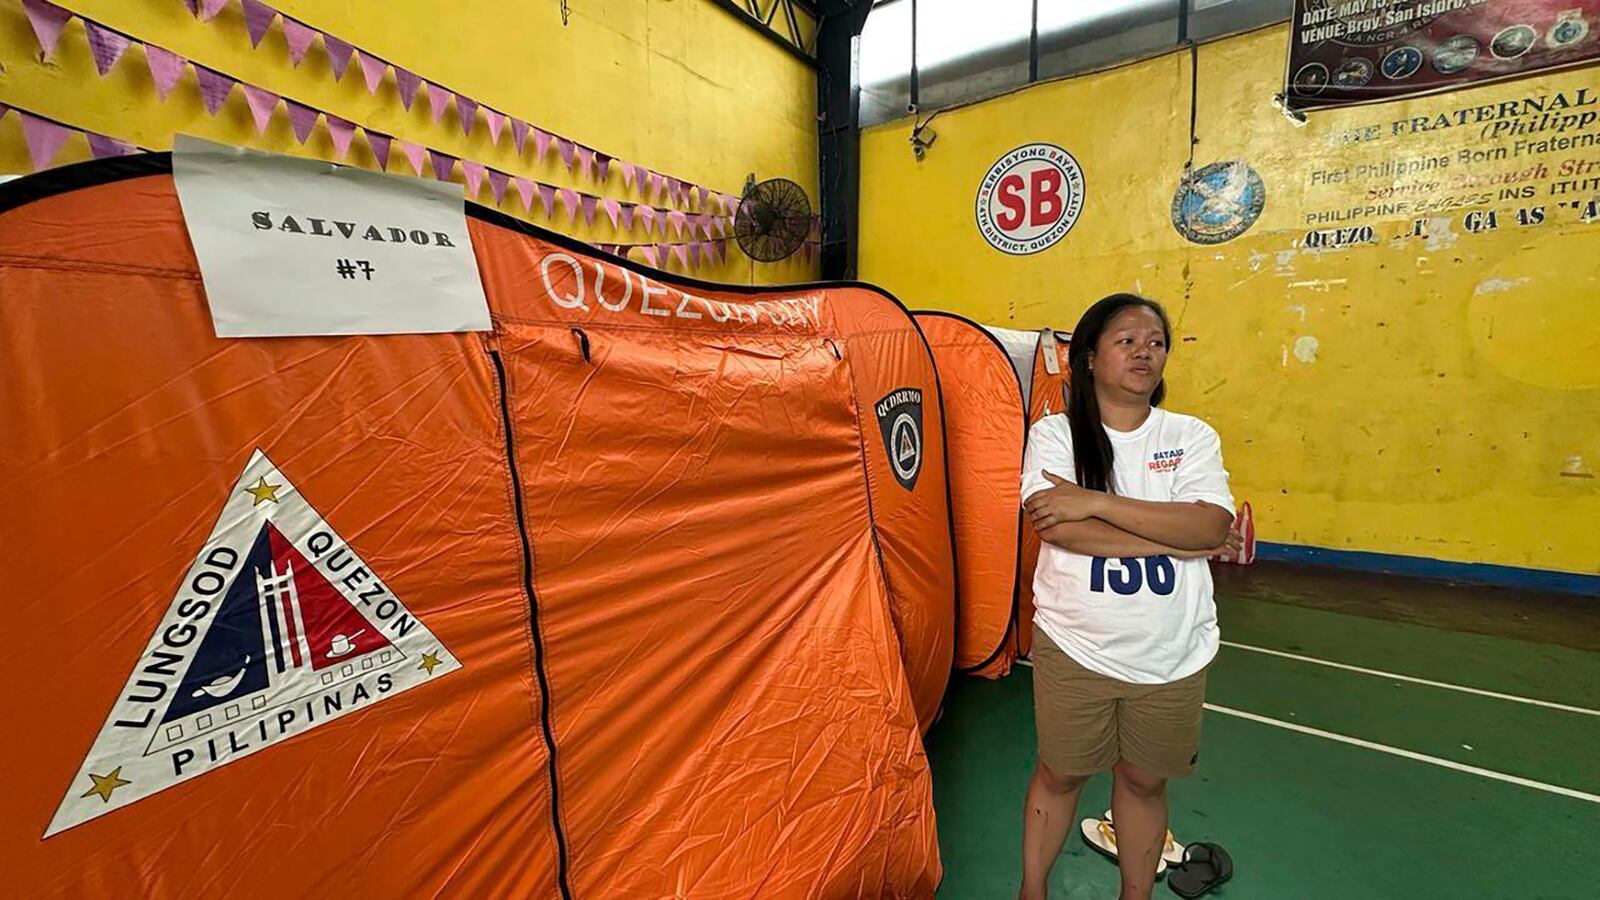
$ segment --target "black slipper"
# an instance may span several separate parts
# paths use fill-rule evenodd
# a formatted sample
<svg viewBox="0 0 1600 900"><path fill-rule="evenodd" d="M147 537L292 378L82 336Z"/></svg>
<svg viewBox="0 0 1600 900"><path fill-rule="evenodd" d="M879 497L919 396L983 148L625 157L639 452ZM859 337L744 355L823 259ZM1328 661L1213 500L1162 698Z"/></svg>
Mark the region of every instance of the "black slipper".
<svg viewBox="0 0 1600 900"><path fill-rule="evenodd" d="M1168 872L1167 883L1173 892L1184 898L1197 898L1229 880L1233 874L1233 863L1228 853L1221 847L1213 843L1198 842L1190 845L1186 850L1183 863L1173 867Z"/></svg>

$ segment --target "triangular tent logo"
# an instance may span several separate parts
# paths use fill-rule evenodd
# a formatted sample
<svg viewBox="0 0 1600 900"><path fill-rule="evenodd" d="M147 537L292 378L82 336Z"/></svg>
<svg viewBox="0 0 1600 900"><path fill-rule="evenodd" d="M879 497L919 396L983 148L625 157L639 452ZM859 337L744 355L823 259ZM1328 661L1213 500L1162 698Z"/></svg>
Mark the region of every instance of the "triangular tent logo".
<svg viewBox="0 0 1600 900"><path fill-rule="evenodd" d="M874 406L892 471L897 481L908 490L914 490L921 467L923 451L923 432L922 393L919 388L902 388L890 392Z"/></svg>
<svg viewBox="0 0 1600 900"><path fill-rule="evenodd" d="M260 450L256 450L119 696L45 833L45 838L130 804L460 668L461 664L388 588Z"/></svg>

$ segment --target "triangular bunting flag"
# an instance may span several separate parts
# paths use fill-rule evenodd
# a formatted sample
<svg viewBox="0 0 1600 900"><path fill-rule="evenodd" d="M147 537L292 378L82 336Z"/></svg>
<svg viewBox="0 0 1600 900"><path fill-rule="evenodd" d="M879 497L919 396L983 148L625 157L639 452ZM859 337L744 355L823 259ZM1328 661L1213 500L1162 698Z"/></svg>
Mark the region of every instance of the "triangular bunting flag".
<svg viewBox="0 0 1600 900"><path fill-rule="evenodd" d="M310 46L319 32L289 17L285 17L283 21L283 28L292 64L297 67L301 64Z"/></svg>
<svg viewBox="0 0 1600 900"><path fill-rule="evenodd" d="M279 13L259 0L241 0L242 10L252 46L256 48L269 30L272 23Z"/></svg>
<svg viewBox="0 0 1600 900"><path fill-rule="evenodd" d="M23 9L34 31L44 57L47 61L53 54L58 44L60 36L66 24L72 17L72 13L44 0L22 0Z"/></svg>
<svg viewBox="0 0 1600 900"><path fill-rule="evenodd" d="M635 208L638 218L643 225L647 236L654 230L656 218L656 211L653 207L647 206L636 206Z"/></svg>
<svg viewBox="0 0 1600 900"><path fill-rule="evenodd" d="M580 207L587 225L593 227L596 211L597 197L585 194L580 197Z"/></svg>
<svg viewBox="0 0 1600 900"><path fill-rule="evenodd" d="M280 98L277 94L252 85L240 85L254 119L258 136L264 135L270 124Z"/></svg>
<svg viewBox="0 0 1600 900"><path fill-rule="evenodd" d="M682 187L682 183L679 179L668 176L666 180L667 186L667 195L675 205Z"/></svg>
<svg viewBox="0 0 1600 900"><path fill-rule="evenodd" d="M369 145L378 164L379 170L384 172L387 168L392 138L389 136L367 130L366 134Z"/></svg>
<svg viewBox="0 0 1600 900"><path fill-rule="evenodd" d="M356 127L352 122L330 114L326 114L326 120L329 133L339 159L345 159L354 138Z"/></svg>
<svg viewBox="0 0 1600 900"><path fill-rule="evenodd" d="M285 101L292 129L299 143L303 145L309 138L315 127L319 111L286 99Z"/></svg>
<svg viewBox="0 0 1600 900"><path fill-rule="evenodd" d="M222 107L236 82L232 78L203 67L196 65L195 71L204 106L210 115L215 116Z"/></svg>
<svg viewBox="0 0 1600 900"><path fill-rule="evenodd" d="M643 248L644 254L649 265L655 268L660 268L659 261L659 248L655 245L648 245Z"/></svg>
<svg viewBox="0 0 1600 900"><path fill-rule="evenodd" d="M682 267L687 267L687 257L685 247L681 244L672 244L670 247L671 258L679 263Z"/></svg>
<svg viewBox="0 0 1600 900"><path fill-rule="evenodd" d="M72 131L66 127L17 110L32 165L36 171L45 169L52 163Z"/></svg>
<svg viewBox="0 0 1600 900"><path fill-rule="evenodd" d="M451 96L449 91L430 82L426 82L426 91L429 102L432 121L436 124L440 121Z"/></svg>
<svg viewBox="0 0 1600 900"><path fill-rule="evenodd" d="M596 177L599 182L605 183L608 179L612 158L603 154L597 154L596 165Z"/></svg>
<svg viewBox="0 0 1600 900"><path fill-rule="evenodd" d="M410 163L415 174L419 177L423 176L426 163L426 149L420 145L400 139L395 139L403 155Z"/></svg>
<svg viewBox="0 0 1600 900"><path fill-rule="evenodd" d="M688 245L687 251L691 268L698 269L701 259L701 245L698 243L692 243Z"/></svg>
<svg viewBox="0 0 1600 900"><path fill-rule="evenodd" d="M575 224L576 218L578 211L578 196L576 191L563 188L558 192L567 214L569 225Z"/></svg>
<svg viewBox="0 0 1600 900"><path fill-rule="evenodd" d="M463 95L456 94L456 106L459 120L464 135L470 135L476 120L476 114L478 107L477 102Z"/></svg>
<svg viewBox="0 0 1600 900"><path fill-rule="evenodd" d="M46 838L257 754L345 716L364 716L369 707L458 671L462 665L361 556L259 449L255 451L223 503L209 536L192 558L162 619L152 625L140 658L125 661L131 671L44 833Z"/></svg>
<svg viewBox="0 0 1600 900"><path fill-rule="evenodd" d="M433 172L436 179L442 181L450 181L456 158L450 155L442 153L436 150L429 150Z"/></svg>
<svg viewBox="0 0 1600 900"><path fill-rule="evenodd" d="M564 165L570 173L573 167L576 157L576 147L574 143L562 138L556 137L556 143L557 149Z"/></svg>
<svg viewBox="0 0 1600 900"><path fill-rule="evenodd" d="M524 152L529 130L529 124L517 118L512 118L511 123L512 133L516 152L520 157Z"/></svg>
<svg viewBox="0 0 1600 900"><path fill-rule="evenodd" d="M394 68L397 89L405 109L409 111L413 104L422 82L420 77L406 69L396 66Z"/></svg>
<svg viewBox="0 0 1600 900"><path fill-rule="evenodd" d="M184 59L158 46L145 43L144 48L146 61L157 90L159 99L164 101L180 80L186 64Z"/></svg>
<svg viewBox="0 0 1600 900"><path fill-rule="evenodd" d="M132 154L136 151L133 145L107 136L91 132L85 132L94 159L101 159Z"/></svg>
<svg viewBox="0 0 1600 900"><path fill-rule="evenodd" d="M362 71L365 84L370 94L375 95L383 80L388 64L382 60L365 53L357 52L357 59Z"/></svg>
<svg viewBox="0 0 1600 900"><path fill-rule="evenodd" d="M199 9L199 13L201 21L209 21L217 16L226 5L228 0L200 0Z"/></svg>
<svg viewBox="0 0 1600 900"><path fill-rule="evenodd" d="M604 208L611 222L614 229L620 226L621 203L614 199L608 198L603 201Z"/></svg>
<svg viewBox="0 0 1600 900"><path fill-rule="evenodd" d="M482 164L474 161L463 159L461 163L468 198L475 199L479 193L487 171L486 167Z"/></svg>
<svg viewBox="0 0 1600 900"><path fill-rule="evenodd" d="M513 177L513 183L520 197L522 208L531 215L535 186L534 182L521 177Z"/></svg>
<svg viewBox="0 0 1600 900"><path fill-rule="evenodd" d="M533 133L535 145L535 154L534 159L535 163L542 163L547 152L553 136L541 129L534 128Z"/></svg>
<svg viewBox="0 0 1600 900"><path fill-rule="evenodd" d="M629 231L633 230L636 207L632 204L621 204L621 220L623 230Z"/></svg>
<svg viewBox="0 0 1600 900"><path fill-rule="evenodd" d="M682 239L686 221L686 214L679 211L673 211L668 213L667 220L672 227L676 236Z"/></svg>
<svg viewBox="0 0 1600 900"><path fill-rule="evenodd" d="M98 72L102 76L107 75L125 53L131 42L127 37L86 20L84 24L88 43Z"/></svg>
<svg viewBox="0 0 1600 900"><path fill-rule="evenodd" d="M633 187L635 180L635 167L632 163L622 162L621 166L623 182L625 190Z"/></svg>
<svg viewBox="0 0 1600 900"><path fill-rule="evenodd" d="M341 81L347 69L355 49L351 44L325 33L322 35L325 50L336 79Z"/></svg>
<svg viewBox="0 0 1600 900"><path fill-rule="evenodd" d="M664 178L659 174L652 171L648 173L649 192L645 195L653 202L656 202L665 184Z"/></svg>
<svg viewBox="0 0 1600 900"><path fill-rule="evenodd" d="M511 177L506 173L491 168L488 172L488 179L495 202L498 206L503 203Z"/></svg>
<svg viewBox="0 0 1600 900"><path fill-rule="evenodd" d="M703 186L697 186L698 202L700 208L704 209L711 193L709 189Z"/></svg>
<svg viewBox="0 0 1600 900"><path fill-rule="evenodd" d="M556 190L553 186L540 183L537 185L540 202L544 216L548 218L553 217L555 202Z"/></svg>
<svg viewBox="0 0 1600 900"><path fill-rule="evenodd" d="M506 115L485 107L483 110L485 121L489 131L492 143L498 145L503 130L508 121Z"/></svg>
<svg viewBox="0 0 1600 900"><path fill-rule="evenodd" d="M589 148L579 146L576 151L581 175L586 179L592 178L596 158L595 151Z"/></svg>

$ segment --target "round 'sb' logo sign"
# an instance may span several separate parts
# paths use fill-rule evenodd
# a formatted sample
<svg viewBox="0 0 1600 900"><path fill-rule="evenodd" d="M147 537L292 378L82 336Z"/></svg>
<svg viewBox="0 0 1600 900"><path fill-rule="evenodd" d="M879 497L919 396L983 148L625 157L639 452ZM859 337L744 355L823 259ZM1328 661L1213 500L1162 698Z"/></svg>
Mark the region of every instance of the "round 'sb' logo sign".
<svg viewBox="0 0 1600 900"><path fill-rule="evenodd" d="M991 245L1008 254L1027 255L1045 250L1062 239L1075 224L1082 210L1084 195L1083 171L1073 156L1061 147L1046 143L1031 143L1010 151L992 166L981 182L976 199L976 218L981 233Z"/></svg>

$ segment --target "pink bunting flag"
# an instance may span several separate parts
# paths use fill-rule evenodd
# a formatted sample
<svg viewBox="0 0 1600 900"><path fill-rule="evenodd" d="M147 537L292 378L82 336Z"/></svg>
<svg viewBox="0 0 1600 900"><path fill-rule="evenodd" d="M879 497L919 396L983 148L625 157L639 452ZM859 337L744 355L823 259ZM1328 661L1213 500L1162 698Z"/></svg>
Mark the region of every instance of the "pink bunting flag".
<svg viewBox="0 0 1600 900"><path fill-rule="evenodd" d="M270 124L280 98L277 94L249 84L245 84L241 87L254 119L258 136L264 135Z"/></svg>
<svg viewBox="0 0 1600 900"><path fill-rule="evenodd" d="M513 183L521 199L522 208L531 214L535 184L530 180L520 177L514 177Z"/></svg>
<svg viewBox="0 0 1600 900"><path fill-rule="evenodd" d="M226 5L227 0L200 0L199 11L201 21L209 21L219 14Z"/></svg>
<svg viewBox="0 0 1600 900"><path fill-rule="evenodd" d="M22 0L23 9L34 31L44 57L47 61L53 54L58 45L60 36L66 24L72 18L72 13L44 0Z"/></svg>
<svg viewBox="0 0 1600 900"><path fill-rule="evenodd" d="M701 245L698 242L689 244L687 250L691 267L698 269L701 259Z"/></svg>
<svg viewBox="0 0 1600 900"><path fill-rule="evenodd" d="M403 155L410 163L416 175L420 177L424 175L424 168L426 161L426 149L419 145L408 141L397 139L396 142L399 146Z"/></svg>
<svg viewBox="0 0 1600 900"><path fill-rule="evenodd" d="M682 238L686 221L686 216L683 212L677 211L670 211L667 216L668 222L672 227L676 236Z"/></svg>
<svg viewBox="0 0 1600 900"><path fill-rule="evenodd" d="M394 69L397 88L404 108L409 111L414 102L422 82L421 78L415 74L396 65Z"/></svg>
<svg viewBox="0 0 1600 900"><path fill-rule="evenodd" d="M236 82L232 78L200 66L194 66L204 106L210 115L215 116L222 107Z"/></svg>
<svg viewBox="0 0 1600 900"><path fill-rule="evenodd" d="M164 101L180 80L186 64L184 59L158 46L146 44L144 46L146 61L157 90L159 98Z"/></svg>
<svg viewBox="0 0 1600 900"><path fill-rule="evenodd" d="M312 43L319 32L292 18L285 17L283 21L283 28L290 57L293 65L297 67L302 63Z"/></svg>
<svg viewBox="0 0 1600 900"><path fill-rule="evenodd" d="M524 153L530 126L525 121L515 118L511 118L511 126L514 144L517 155L520 156Z"/></svg>
<svg viewBox="0 0 1600 900"><path fill-rule="evenodd" d="M451 96L449 91L429 82L425 85L430 107L432 121L436 124L440 121Z"/></svg>
<svg viewBox="0 0 1600 900"><path fill-rule="evenodd" d="M592 178L596 159L595 151L586 147L579 146L576 151L580 172L585 179Z"/></svg>
<svg viewBox="0 0 1600 900"><path fill-rule="evenodd" d="M719 237L726 237L727 233L727 224L726 219L722 216L714 215L710 217Z"/></svg>
<svg viewBox="0 0 1600 900"><path fill-rule="evenodd" d="M354 138L356 127L354 123L331 114L326 114L326 120L331 139L339 159L345 159Z"/></svg>
<svg viewBox="0 0 1600 900"><path fill-rule="evenodd" d="M671 247L672 258L685 268L688 266L687 253L684 244L673 244Z"/></svg>
<svg viewBox="0 0 1600 900"><path fill-rule="evenodd" d="M256 48L268 32L272 23L279 13L259 0L241 0L242 10L252 46Z"/></svg>
<svg viewBox="0 0 1600 900"><path fill-rule="evenodd" d="M555 203L556 189L550 185L539 183L537 186L541 206L545 217L550 218L553 214Z"/></svg>
<svg viewBox="0 0 1600 900"><path fill-rule="evenodd" d="M636 207L632 204L620 204L621 208L621 214L622 228L627 231L631 231L634 226L634 222Z"/></svg>
<svg viewBox="0 0 1600 900"><path fill-rule="evenodd" d="M660 268L659 261L659 251L657 245L647 245L642 248L646 259L650 266L656 268Z"/></svg>
<svg viewBox="0 0 1600 900"><path fill-rule="evenodd" d="M631 163L623 161L621 165L624 189L632 189L635 181L636 167Z"/></svg>
<svg viewBox="0 0 1600 900"><path fill-rule="evenodd" d="M611 222L614 229L620 226L621 204L615 199L608 198L603 201L604 208Z"/></svg>
<svg viewBox="0 0 1600 900"><path fill-rule="evenodd" d="M510 181L510 174L491 168L488 172L488 179L496 206L503 203Z"/></svg>
<svg viewBox="0 0 1600 900"><path fill-rule="evenodd" d="M354 46L331 35L325 33L321 36L336 80L341 80L347 70L354 52Z"/></svg>
<svg viewBox="0 0 1600 900"><path fill-rule="evenodd" d="M0 119L4 119L5 115L9 111L9 107L4 104L5 103L0 103Z"/></svg>
<svg viewBox="0 0 1600 900"><path fill-rule="evenodd" d="M430 150L429 153L435 178L441 181L450 181L452 172L458 158L440 152L436 150Z"/></svg>
<svg viewBox="0 0 1600 900"><path fill-rule="evenodd" d="M478 106L477 102L463 95L456 94L456 105L459 121L464 135L470 135L476 120Z"/></svg>
<svg viewBox="0 0 1600 900"><path fill-rule="evenodd" d="M131 41L126 37L92 22L85 20L86 37L98 72L102 77L108 74L125 53Z"/></svg>
<svg viewBox="0 0 1600 900"><path fill-rule="evenodd" d="M319 111L290 100L285 99L291 127L299 143L303 145L309 138L315 127Z"/></svg>
<svg viewBox="0 0 1600 900"><path fill-rule="evenodd" d="M704 209L711 193L709 189L703 186L697 186L698 198L699 206Z"/></svg>
<svg viewBox="0 0 1600 900"><path fill-rule="evenodd" d="M534 128L533 133L535 144L535 155L534 159L535 163L541 163L546 155L553 136L539 128Z"/></svg>
<svg viewBox="0 0 1600 900"><path fill-rule="evenodd" d="M612 158L603 154L597 154L597 180L603 183L607 181L608 179Z"/></svg>
<svg viewBox="0 0 1600 900"><path fill-rule="evenodd" d="M136 151L133 145L110 137L92 132L86 132L92 155L96 159L101 159L132 154Z"/></svg>
<svg viewBox="0 0 1600 900"><path fill-rule="evenodd" d="M563 138L558 137L555 139L558 152L565 166L569 172L572 170L576 157L576 144Z"/></svg>
<svg viewBox="0 0 1600 900"><path fill-rule="evenodd" d="M680 191L682 187L682 182L678 179L670 176L666 178L667 186L667 194L673 203L676 203Z"/></svg>
<svg viewBox="0 0 1600 900"><path fill-rule="evenodd" d="M480 191L487 171L486 167L482 164L474 161L463 159L461 164L467 189L468 196L475 199Z"/></svg>
<svg viewBox="0 0 1600 900"><path fill-rule="evenodd" d="M36 171L45 169L52 163L72 131L66 127L17 110L32 165Z"/></svg>
<svg viewBox="0 0 1600 900"><path fill-rule="evenodd" d="M383 80L388 64L384 61L369 54L357 52L357 60L362 70L364 81L370 95L375 95Z"/></svg>
<svg viewBox="0 0 1600 900"><path fill-rule="evenodd" d="M647 198L654 202L659 195L666 182L661 175L652 171L647 173L648 177L649 190L646 194Z"/></svg>
<svg viewBox="0 0 1600 900"><path fill-rule="evenodd" d="M656 211L653 207L641 205L635 208L639 219L642 223L647 235L654 230L656 218Z"/></svg>
<svg viewBox="0 0 1600 900"><path fill-rule="evenodd" d="M489 108L485 107L483 111L486 124L490 134L491 142L497 145L508 119L505 115Z"/></svg>
<svg viewBox="0 0 1600 900"><path fill-rule="evenodd" d="M366 134L369 145L378 164L379 171L383 171L387 169L392 140L390 136L377 133L367 130Z"/></svg>
<svg viewBox="0 0 1600 900"><path fill-rule="evenodd" d="M566 209L569 225L575 224L579 207L577 191L563 188L558 191L563 207Z"/></svg>
<svg viewBox="0 0 1600 900"><path fill-rule="evenodd" d="M580 200L580 205L586 224L593 227L596 210L597 198L591 195L583 194Z"/></svg>

